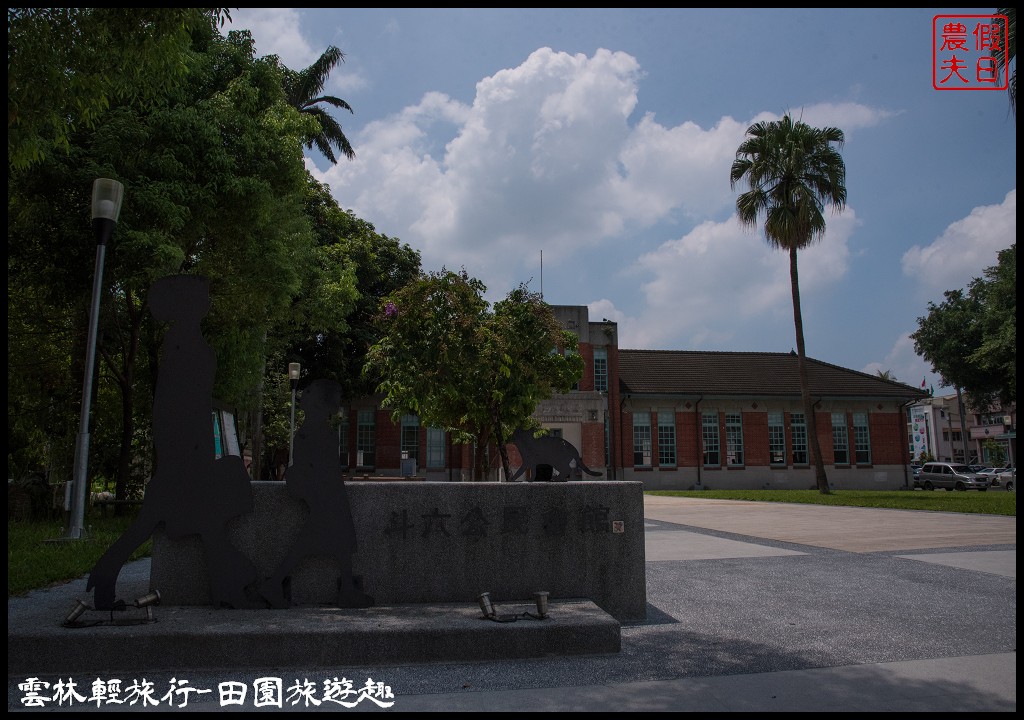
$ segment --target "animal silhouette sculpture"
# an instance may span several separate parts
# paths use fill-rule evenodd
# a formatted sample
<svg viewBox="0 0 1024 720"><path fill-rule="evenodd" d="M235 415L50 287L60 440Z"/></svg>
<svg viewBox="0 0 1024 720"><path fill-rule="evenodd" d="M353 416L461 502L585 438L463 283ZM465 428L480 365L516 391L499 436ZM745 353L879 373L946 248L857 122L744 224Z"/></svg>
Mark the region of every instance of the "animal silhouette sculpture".
<svg viewBox="0 0 1024 720"><path fill-rule="evenodd" d="M603 474L590 469L584 464L577 448L563 438L551 436L534 437L532 431L521 428L514 432L512 439L523 459L523 463L509 480L516 481L529 468L536 468L540 465L549 465L558 476L557 481L566 481L573 478L582 478L582 472L595 477Z"/></svg>
<svg viewBox="0 0 1024 720"><path fill-rule="evenodd" d="M285 582L302 559L310 555L327 556L337 561L340 567L337 577L337 604L341 607L370 607L375 599L356 588L352 572L352 556L357 548L355 529L340 461L337 430L331 427L330 421L340 407L340 387L336 382L320 379L312 382L302 393L299 405L305 415L305 421L295 437L293 463L285 472L288 494L305 502L309 510L307 521L273 575L261 584L260 593L274 608L286 608L291 604L284 591Z"/></svg>
<svg viewBox="0 0 1024 720"><path fill-rule="evenodd" d="M162 278L154 283L148 295L149 309L157 321L170 324L163 341L153 408L153 433L158 468L149 483L139 515L125 533L117 539L92 568L86 590L95 590L94 605L99 611L116 608L116 582L121 569L132 553L162 524L171 540L198 534L204 551L213 606L252 607L245 587L259 580L256 566L231 544L227 531L228 520L252 511L251 482L240 456L215 457L212 397L216 365L215 353L202 336L200 322L210 309L209 282L200 276L179 275Z"/></svg>

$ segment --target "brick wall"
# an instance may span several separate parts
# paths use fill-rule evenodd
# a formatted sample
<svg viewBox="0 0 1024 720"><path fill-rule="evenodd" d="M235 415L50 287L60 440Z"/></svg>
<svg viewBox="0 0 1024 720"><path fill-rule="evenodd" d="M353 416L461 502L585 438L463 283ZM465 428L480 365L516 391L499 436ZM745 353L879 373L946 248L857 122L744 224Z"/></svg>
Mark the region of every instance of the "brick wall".
<svg viewBox="0 0 1024 720"><path fill-rule="evenodd" d="M747 465L761 466L770 465L770 455L767 412L744 412L742 416L745 453L745 461Z"/></svg>

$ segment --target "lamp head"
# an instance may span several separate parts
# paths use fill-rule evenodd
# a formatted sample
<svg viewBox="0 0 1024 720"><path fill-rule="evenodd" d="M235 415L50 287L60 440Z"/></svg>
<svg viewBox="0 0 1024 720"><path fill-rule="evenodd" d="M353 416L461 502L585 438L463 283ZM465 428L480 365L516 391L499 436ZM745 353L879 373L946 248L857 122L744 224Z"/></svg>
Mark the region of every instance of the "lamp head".
<svg viewBox="0 0 1024 720"><path fill-rule="evenodd" d="M290 380L295 381L299 380L300 376L301 366L299 362L292 362L294 363L289 363L288 372Z"/></svg>
<svg viewBox="0 0 1024 720"><path fill-rule="evenodd" d="M115 223L118 221L122 203L124 191L123 184L113 179L103 178L94 180L92 195L92 220L109 220Z"/></svg>

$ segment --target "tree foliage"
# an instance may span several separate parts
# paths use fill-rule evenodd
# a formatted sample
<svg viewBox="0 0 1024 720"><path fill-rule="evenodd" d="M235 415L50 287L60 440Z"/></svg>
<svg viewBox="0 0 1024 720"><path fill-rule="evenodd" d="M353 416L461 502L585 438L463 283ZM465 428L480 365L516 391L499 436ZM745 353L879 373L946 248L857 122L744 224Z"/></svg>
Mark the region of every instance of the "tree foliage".
<svg viewBox="0 0 1024 720"><path fill-rule="evenodd" d="M744 182L750 190L739 195L736 202L737 216L742 225L753 228L763 219L764 237L771 247L789 252L791 287L801 392L818 489L823 493L829 492L809 387L799 288L797 253L825 236L826 224L822 210L827 202L837 213L846 206L845 164L841 155L833 145L842 147L845 133L834 127L816 128L792 119L788 113L780 121L755 123L748 128L746 138L737 150L730 174L731 187Z"/></svg>
<svg viewBox="0 0 1024 720"><path fill-rule="evenodd" d="M284 77L284 84L289 103L300 112L316 119L318 123L318 129L306 137L306 146L311 149L315 147L335 165L337 161L334 148L350 160L355 157L355 152L339 123L321 104L354 112L347 102L337 97L322 94L325 85L330 73L338 63L344 61L344 55L336 46L329 46L313 65L301 71L286 70Z"/></svg>
<svg viewBox="0 0 1024 720"><path fill-rule="evenodd" d="M537 294L520 285L492 308L484 298L485 286L463 272L444 270L424 275L385 299L378 317L381 340L370 349L366 371L383 378L378 387L396 419L404 414L417 414L424 425L451 431L457 442L474 442L478 452L473 474L478 478L488 470L484 451L491 441L500 454L507 478L511 475L505 445L516 428L528 425L538 402L556 392L566 392L581 378L583 367L576 336L561 329L550 307Z"/></svg>
<svg viewBox="0 0 1024 720"><path fill-rule="evenodd" d="M149 286L158 278L173 273L199 273L211 279L212 310L203 328L218 357L217 398L241 408L257 404L269 329L286 316L313 253L309 224L302 207L307 179L301 149L311 124L286 102L278 63L255 58L252 38L245 32L221 36L212 22L192 29L189 53L177 59L188 67L187 82L175 84L163 102L152 104L133 96L121 101L113 97L101 123L68 134L68 152L48 154L28 171L9 172L9 293L18 297L19 334L10 341L22 351L51 351L42 367L71 369L70 377L50 374L45 382L60 387L52 396L67 403L83 375L74 366L83 355L95 247L88 221L90 187L95 177L113 177L125 184L125 203L107 254L100 323L98 399L106 396L111 383L120 390L121 406L92 424L122 428L118 494L124 496L137 426L146 426L158 364L160 328L153 326L144 305ZM17 367L9 367L9 381L19 382ZM66 417L75 413L63 408L52 415ZM29 399L33 388L20 384ZM48 401L36 396L37 406Z"/></svg>
<svg viewBox="0 0 1024 720"><path fill-rule="evenodd" d="M942 303L928 303L928 314L918 318L918 330L912 334L916 352L930 362L934 371L940 375L945 385L965 389L976 407L985 407L997 401L1016 402L1016 245L998 253L998 264L985 270L982 278L972 279L967 292L960 290L945 291Z"/></svg>
<svg viewBox="0 0 1024 720"><path fill-rule="evenodd" d="M186 76L187 67L183 60L194 30L211 22L221 24L230 17L228 8L8 8L8 143L9 167L24 168L38 162L55 150L69 151L71 133L94 127L112 103L134 102L160 104Z"/></svg>
<svg viewBox="0 0 1024 720"><path fill-rule="evenodd" d="M305 376L333 379L340 383L346 398L373 393L377 385L373 378L364 378L362 372L367 351L378 338L374 320L382 298L411 282L420 275L420 257L418 252L400 241L377 232L372 224L339 207L328 186L309 177L303 208L310 220L314 237L313 262L306 267L303 288L294 300L292 318L278 328L288 360L301 362Z"/></svg>

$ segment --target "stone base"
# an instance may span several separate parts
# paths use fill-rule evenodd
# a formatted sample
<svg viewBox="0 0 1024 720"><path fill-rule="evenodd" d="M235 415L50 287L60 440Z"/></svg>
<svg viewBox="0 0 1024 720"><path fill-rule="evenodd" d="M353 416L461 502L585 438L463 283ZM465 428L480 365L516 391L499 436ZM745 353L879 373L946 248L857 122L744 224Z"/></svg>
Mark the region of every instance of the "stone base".
<svg viewBox="0 0 1024 720"><path fill-rule="evenodd" d="M556 483L368 482L346 483L359 549L353 556L353 574L378 605L417 603L474 603L478 594L489 591L495 604L530 600L535 591L546 590L552 598L587 598L620 622L641 621L646 615L646 589L642 483L637 482L587 481ZM262 577L268 577L278 566L300 530L308 512L305 503L290 496L284 482L254 482L254 512L229 523L231 542L257 565ZM151 584L169 605L202 605L210 603L203 549L195 536L172 542L159 530L154 536ZM308 557L294 570L290 585L294 605L333 605L336 597L337 562L325 557Z"/></svg>

